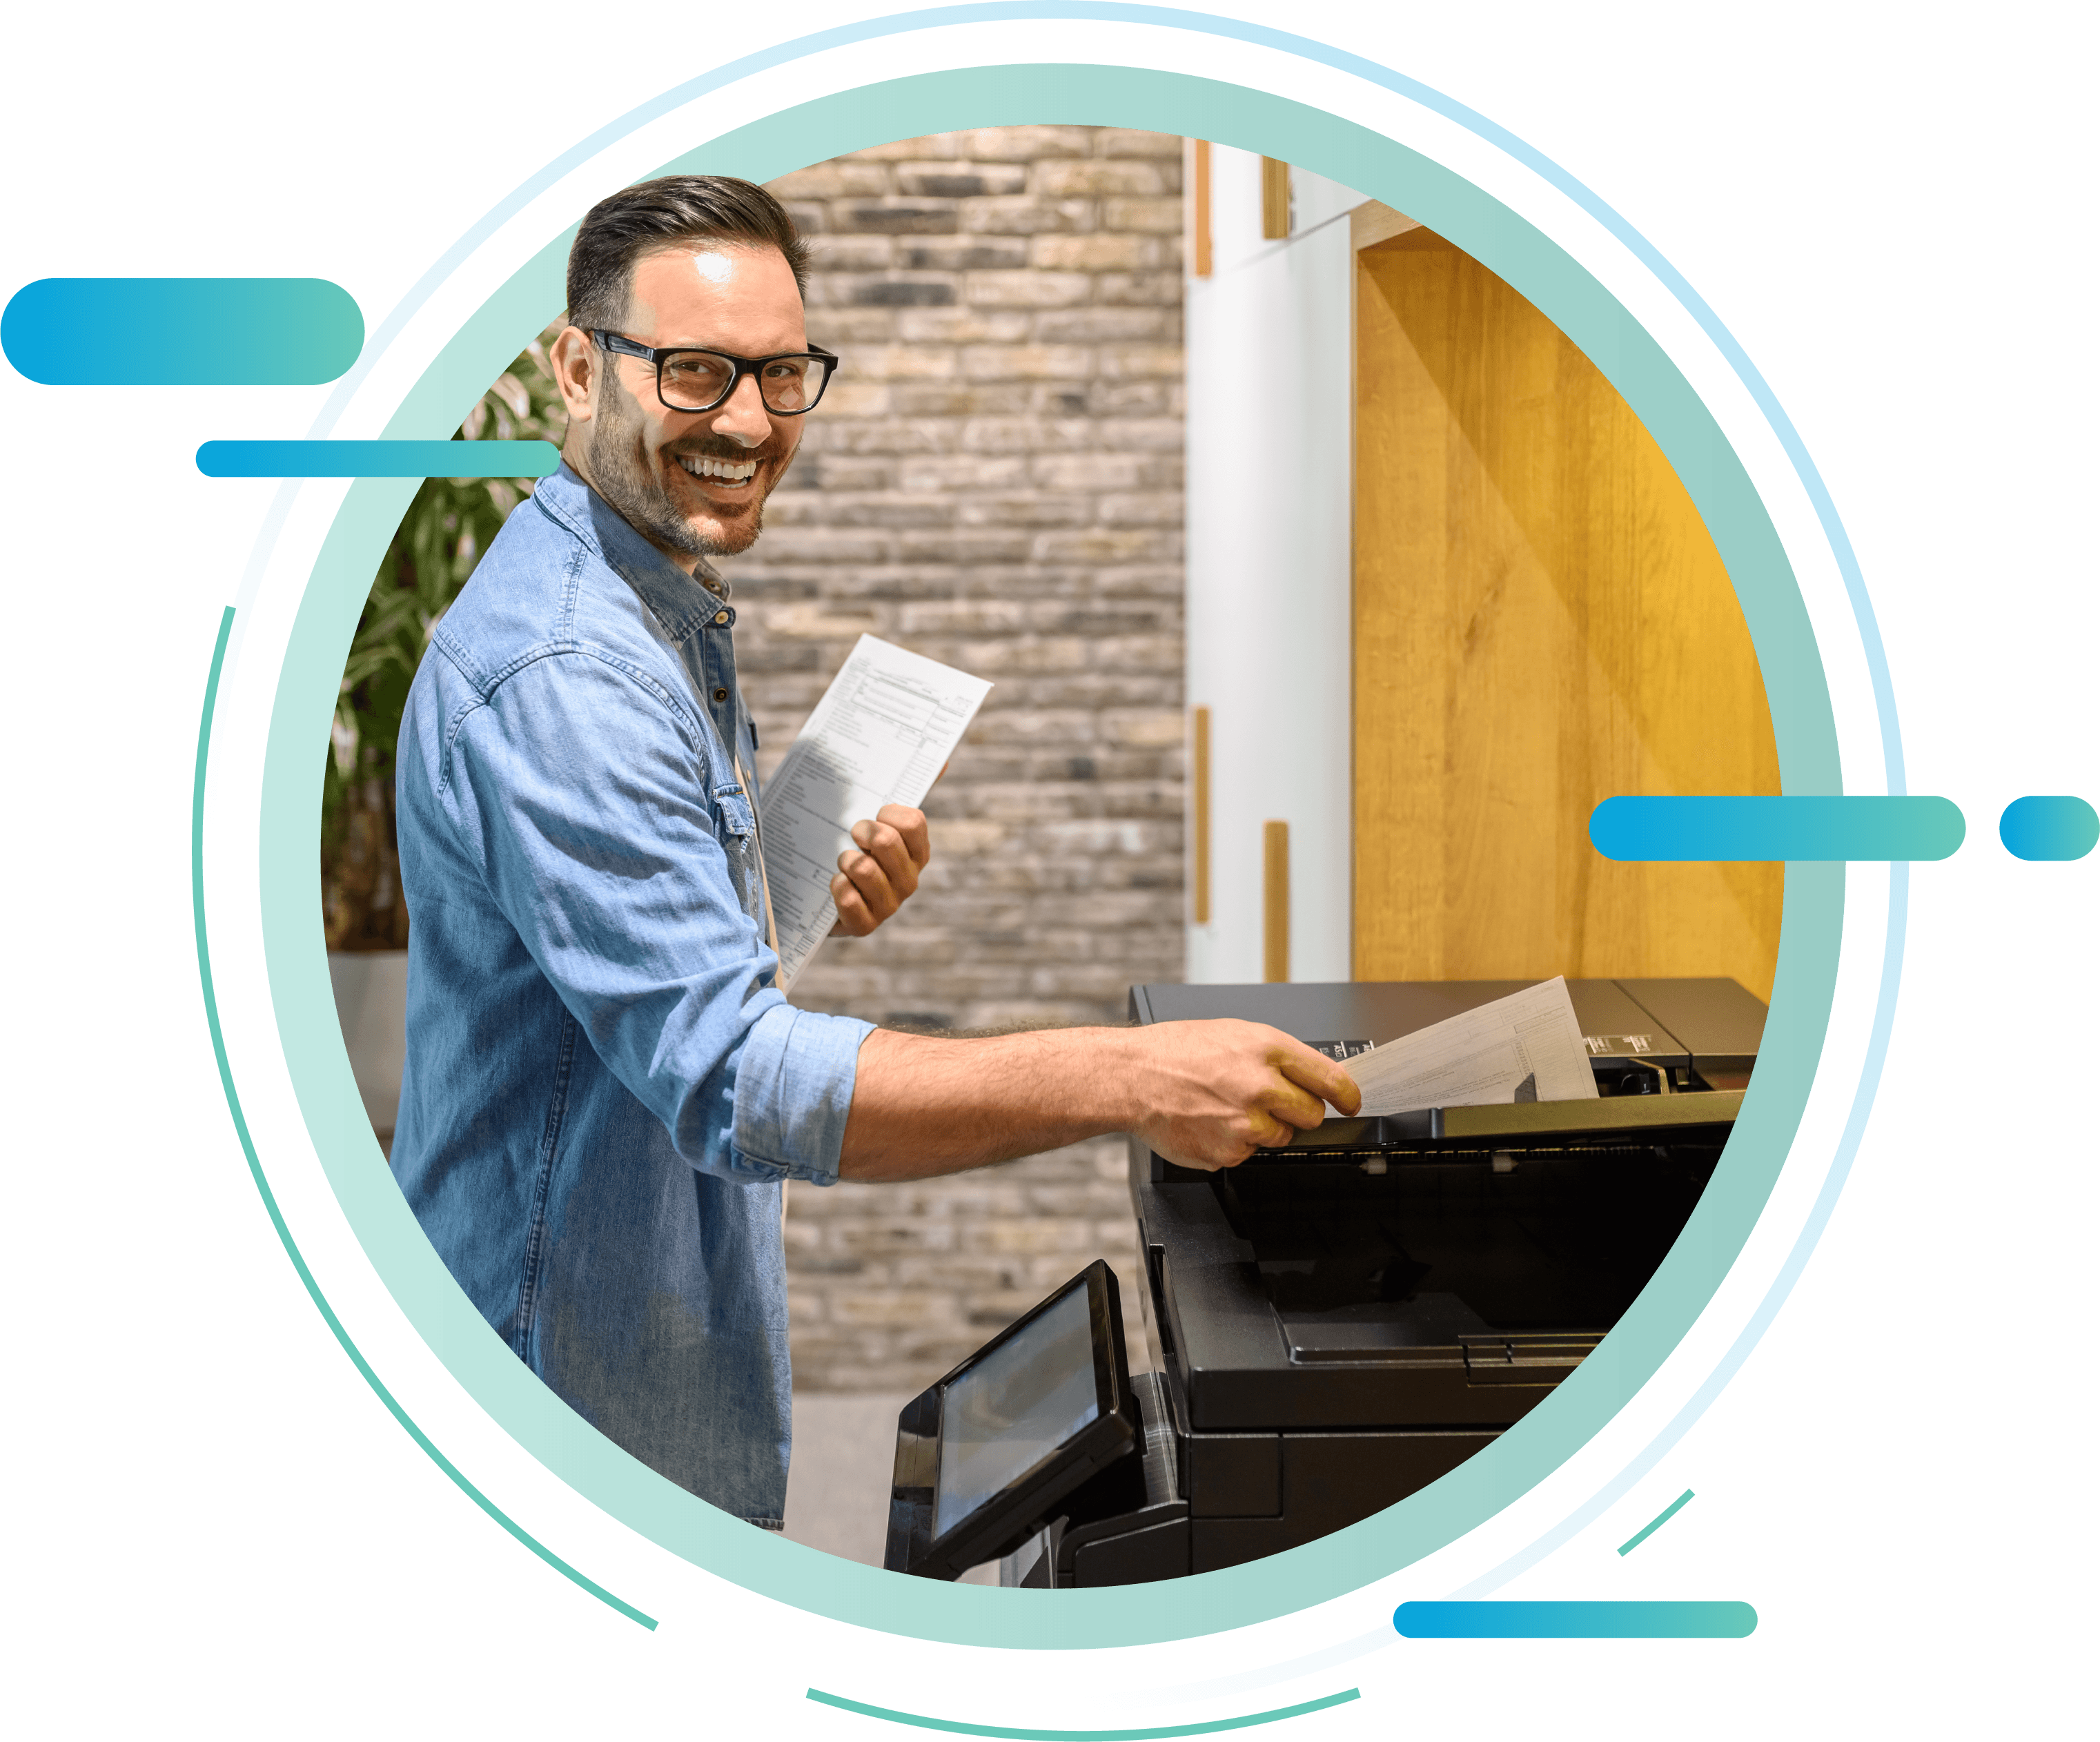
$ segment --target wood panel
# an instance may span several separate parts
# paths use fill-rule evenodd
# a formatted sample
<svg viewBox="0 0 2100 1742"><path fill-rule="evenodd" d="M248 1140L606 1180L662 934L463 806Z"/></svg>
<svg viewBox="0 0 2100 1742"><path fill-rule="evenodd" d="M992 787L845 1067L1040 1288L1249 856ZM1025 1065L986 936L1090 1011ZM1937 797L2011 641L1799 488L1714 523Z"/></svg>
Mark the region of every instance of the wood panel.
<svg viewBox="0 0 2100 1742"><path fill-rule="evenodd" d="M1291 196L1288 163L1265 157L1260 160L1261 233L1264 240L1287 239L1291 233Z"/></svg>
<svg viewBox="0 0 2100 1742"><path fill-rule="evenodd" d="M1290 896L1289 826L1287 821L1271 819L1263 824L1264 981L1273 984L1290 981Z"/></svg>
<svg viewBox="0 0 2100 1742"><path fill-rule="evenodd" d="M1193 212L1193 276L1201 278L1210 278L1213 271L1211 143L1207 140L1193 140L1193 173L1191 178Z"/></svg>
<svg viewBox="0 0 2100 1742"><path fill-rule="evenodd" d="M1352 248L1360 251L1405 232L1420 227L1418 222L1378 201L1366 201L1349 211Z"/></svg>
<svg viewBox="0 0 2100 1742"><path fill-rule="evenodd" d="M1768 999L1776 960L1783 875L1779 865L1618 865L1598 856L1586 836L1591 809L1614 793L1776 793L1779 774L1768 708L1749 637L1721 561L1689 496L1647 431L1599 371L1537 310L1484 267L1427 230L1415 228L1357 253L1354 647L1354 972L1365 980L1727 974Z"/></svg>

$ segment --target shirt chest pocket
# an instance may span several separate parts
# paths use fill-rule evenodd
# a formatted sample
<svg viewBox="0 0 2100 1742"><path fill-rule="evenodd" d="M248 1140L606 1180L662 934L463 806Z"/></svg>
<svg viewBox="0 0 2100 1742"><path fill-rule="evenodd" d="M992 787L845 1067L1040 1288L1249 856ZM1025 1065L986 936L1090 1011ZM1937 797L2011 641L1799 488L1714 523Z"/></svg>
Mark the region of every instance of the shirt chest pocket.
<svg viewBox="0 0 2100 1742"><path fill-rule="evenodd" d="M726 846L755 840L757 825L752 805L740 784L717 785L712 792L717 826Z"/></svg>

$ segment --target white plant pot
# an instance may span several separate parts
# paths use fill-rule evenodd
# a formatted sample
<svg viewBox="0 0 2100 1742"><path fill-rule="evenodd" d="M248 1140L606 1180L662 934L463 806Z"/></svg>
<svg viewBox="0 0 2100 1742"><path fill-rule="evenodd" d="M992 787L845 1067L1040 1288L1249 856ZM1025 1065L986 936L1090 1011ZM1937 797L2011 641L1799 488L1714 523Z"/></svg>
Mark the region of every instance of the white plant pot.
<svg viewBox="0 0 2100 1742"><path fill-rule="evenodd" d="M402 950L330 953L329 958L333 991L345 1043L366 1113L376 1134L384 1140L390 1136L396 1121L405 1055L405 1009L408 952Z"/></svg>

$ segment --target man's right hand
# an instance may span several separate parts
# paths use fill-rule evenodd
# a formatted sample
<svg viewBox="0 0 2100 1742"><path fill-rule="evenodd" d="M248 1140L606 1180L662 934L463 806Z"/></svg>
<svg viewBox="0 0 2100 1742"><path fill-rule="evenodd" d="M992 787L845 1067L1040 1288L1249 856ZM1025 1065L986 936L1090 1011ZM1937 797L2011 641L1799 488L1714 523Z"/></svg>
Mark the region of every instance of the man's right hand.
<svg viewBox="0 0 2100 1742"><path fill-rule="evenodd" d="M1159 1024L1131 1031L1128 1038L1136 1054L1132 1096L1142 1113L1132 1128L1162 1158L1181 1166L1211 1171L1237 1165L1260 1148L1282 1146L1295 1131L1317 1127L1330 1103L1344 1115L1353 1116L1361 1103L1359 1088L1341 1065L1275 1028L1241 1020L1209 1020Z"/></svg>

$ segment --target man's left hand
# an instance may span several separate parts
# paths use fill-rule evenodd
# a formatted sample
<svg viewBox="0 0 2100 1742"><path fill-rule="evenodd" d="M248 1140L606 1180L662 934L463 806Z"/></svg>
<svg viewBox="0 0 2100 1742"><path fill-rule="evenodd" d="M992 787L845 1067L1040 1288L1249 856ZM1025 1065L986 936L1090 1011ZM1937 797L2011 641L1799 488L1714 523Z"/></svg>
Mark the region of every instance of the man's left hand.
<svg viewBox="0 0 2100 1742"><path fill-rule="evenodd" d="M867 936L892 915L917 889L920 873L931 859L926 818L920 809L893 804L882 806L875 819L856 822L849 831L857 847L841 853L830 887L840 916L835 931L850 936Z"/></svg>

